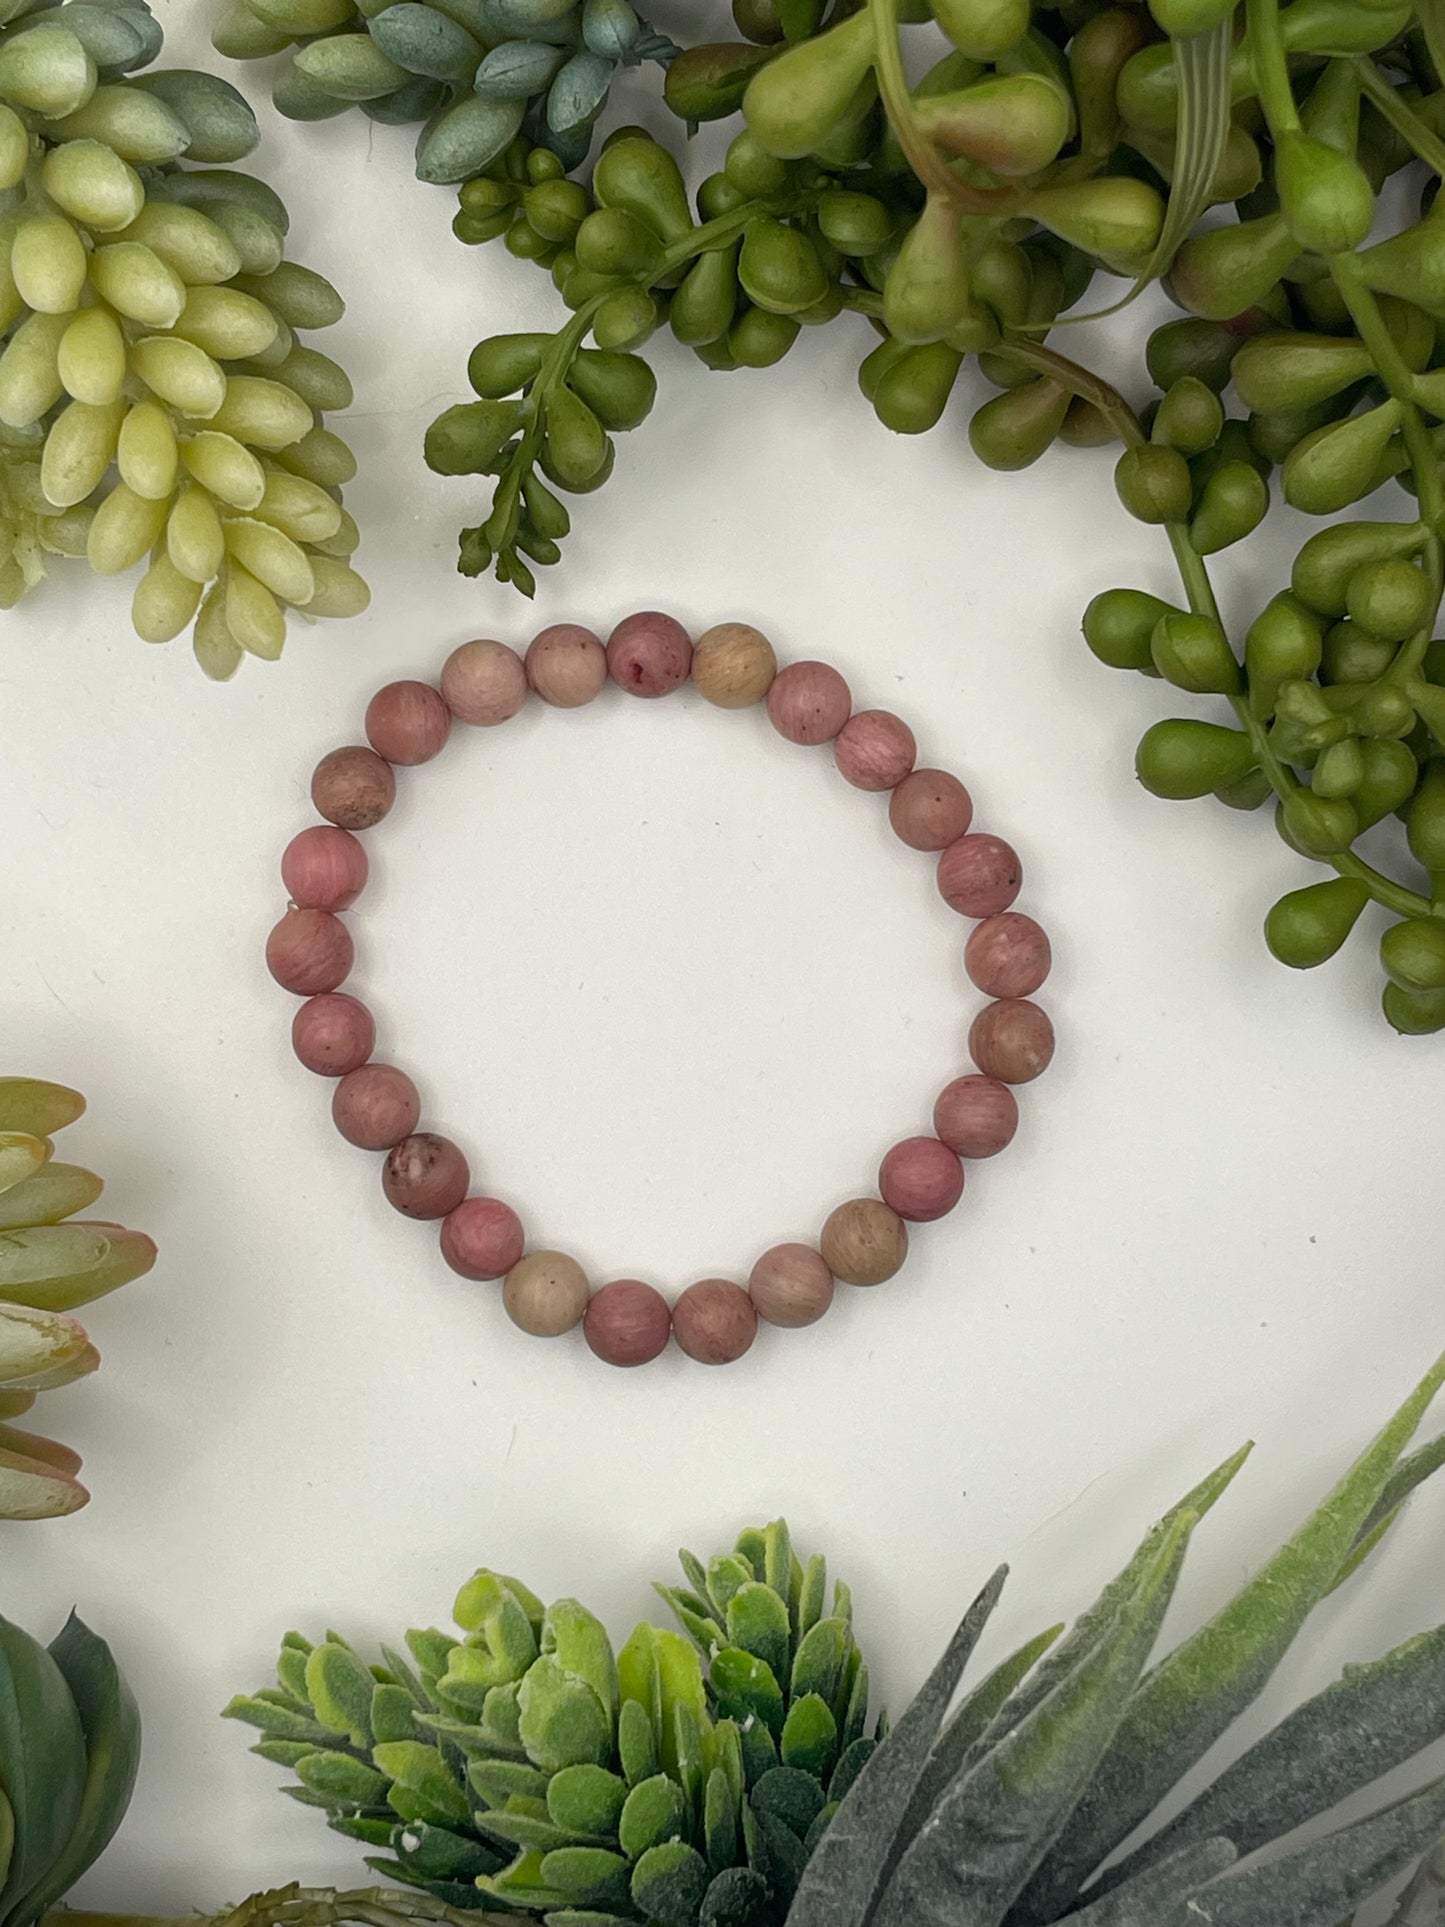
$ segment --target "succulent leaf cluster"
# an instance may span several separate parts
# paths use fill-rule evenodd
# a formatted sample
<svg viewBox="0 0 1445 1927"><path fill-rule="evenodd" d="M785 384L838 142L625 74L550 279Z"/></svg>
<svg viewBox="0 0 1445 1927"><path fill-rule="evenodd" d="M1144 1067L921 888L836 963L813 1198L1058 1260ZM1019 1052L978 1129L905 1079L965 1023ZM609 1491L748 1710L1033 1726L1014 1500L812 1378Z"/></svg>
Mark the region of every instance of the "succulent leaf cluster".
<svg viewBox="0 0 1445 1927"><path fill-rule="evenodd" d="M297 338L341 318L342 301L322 276L284 259L288 214L269 186L227 165L250 152L259 135L248 105L226 81L186 69L134 76L160 50L161 30L142 0L66 0L59 6L0 0L8 24L0 34L0 607L9 608L43 577L49 556L81 558L107 576L147 564L133 601L134 627L146 641L169 641L193 624L196 655L211 677L229 677L247 653L272 659L282 651L288 608L318 617L356 614L367 602L367 590L348 562L359 538L339 496L355 465L321 413L350 405L351 384L338 364Z"/></svg>
<svg viewBox="0 0 1445 1927"><path fill-rule="evenodd" d="M520 132L556 153L569 168L584 160L617 68L652 61L664 64L678 51L672 41L652 29L626 0L404 0L388 5L372 0L233 0L212 36L219 52L244 61L291 49L290 63L275 84L273 98L280 112L299 120L329 119L358 104L370 118L388 124L423 122L415 153L418 178L433 183L460 183L492 162Z"/></svg>
<svg viewBox="0 0 1445 1927"><path fill-rule="evenodd" d="M227 1713L262 1729L256 1753L295 1772L293 1796L324 1811L333 1829L389 1853L368 1864L449 1904L543 1918L555 1927L600 1927L633 1922L780 1927L808 1856L875 1747L879 1728L868 1729L868 1674L853 1636L848 1590L839 1583L829 1601L825 1562L798 1560L782 1522L743 1535L734 1551L704 1564L684 1553L685 1588L660 1588L687 1632L640 1625L616 1654L601 1623L573 1599L545 1607L521 1582L483 1569L463 1586L454 1609L461 1636L421 1629L371 1667L334 1633L318 1644L288 1634L279 1659L277 1687L233 1702Z"/></svg>
<svg viewBox="0 0 1445 1927"><path fill-rule="evenodd" d="M100 1356L72 1312L149 1272L157 1254L151 1238L108 1222L75 1219L101 1196L103 1181L87 1169L53 1159L53 1136L80 1116L86 1105L78 1092L36 1079L0 1077L0 1518L44 1519L71 1513L85 1504L89 1495L76 1478L81 1460L66 1447L11 1424L29 1412L40 1393L69 1384L97 1369Z"/></svg>

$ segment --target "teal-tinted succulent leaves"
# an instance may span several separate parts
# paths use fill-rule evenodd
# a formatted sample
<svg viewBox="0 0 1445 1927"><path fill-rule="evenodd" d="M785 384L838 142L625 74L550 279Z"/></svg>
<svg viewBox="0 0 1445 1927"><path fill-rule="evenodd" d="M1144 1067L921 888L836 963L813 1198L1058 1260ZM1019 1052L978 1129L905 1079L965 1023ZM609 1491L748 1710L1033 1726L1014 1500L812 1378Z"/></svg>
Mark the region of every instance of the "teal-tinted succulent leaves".
<svg viewBox="0 0 1445 1927"><path fill-rule="evenodd" d="M0 1921L10 1916L42 1884L67 1846L80 1814L86 1786L87 1756L84 1727L64 1674L56 1659L20 1628L0 1618L0 1786L13 1818L13 1841L7 1876L0 1890Z"/></svg>
<svg viewBox="0 0 1445 1927"><path fill-rule="evenodd" d="M560 134L590 123L606 99L613 71L612 62L585 49L568 59L558 73L548 92L546 106L546 124L551 133Z"/></svg>
<svg viewBox="0 0 1445 1927"><path fill-rule="evenodd" d="M526 100L549 86L566 59L564 49L542 42L508 41L492 49L477 67L474 84L475 91L482 97L495 100Z"/></svg>
<svg viewBox="0 0 1445 1927"><path fill-rule="evenodd" d="M1233 1865L1238 1856L1229 1839L1212 1838L1168 1856L1155 1865L1140 1871L1128 1882L1113 1889L1070 1916L1071 1927L1156 1927L1174 1904L1188 1898L1207 1882Z"/></svg>

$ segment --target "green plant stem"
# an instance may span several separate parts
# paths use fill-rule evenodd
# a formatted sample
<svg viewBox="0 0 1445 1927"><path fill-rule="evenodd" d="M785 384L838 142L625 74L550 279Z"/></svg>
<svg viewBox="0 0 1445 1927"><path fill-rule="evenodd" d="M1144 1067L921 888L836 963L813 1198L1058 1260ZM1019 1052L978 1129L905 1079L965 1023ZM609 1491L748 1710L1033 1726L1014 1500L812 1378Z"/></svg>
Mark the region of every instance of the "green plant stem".
<svg viewBox="0 0 1445 1927"><path fill-rule="evenodd" d="M1009 331L990 352L1056 382L1074 395L1096 407L1128 447L1141 446L1147 438L1137 417L1125 398L1110 384L1092 371L1024 335Z"/></svg>
<svg viewBox="0 0 1445 1927"><path fill-rule="evenodd" d="M238 1906L207 1914L152 1916L76 1910L60 1904L43 1916L40 1927L292 1927L337 1927L344 1922L366 1923L366 1927L407 1927L418 1921L437 1923L439 1927L529 1927L525 1917L509 1913L477 1912L453 1909L420 1890L403 1892L372 1888L344 1891L328 1888L309 1889L295 1885L252 1896Z"/></svg>
<svg viewBox="0 0 1445 1927"><path fill-rule="evenodd" d="M1281 29L1278 0L1248 0L1247 13L1249 39L1260 100L1277 145L1280 134L1299 133L1301 123L1289 75L1286 52Z"/></svg>
<svg viewBox="0 0 1445 1927"><path fill-rule="evenodd" d="M1368 56L1356 56L1351 63L1360 80L1362 93L1419 157L1439 176L1445 179L1445 142L1401 100L1398 92L1383 79L1373 59Z"/></svg>
<svg viewBox="0 0 1445 1927"><path fill-rule="evenodd" d="M904 69L900 44L897 0L867 0L874 31L875 69L881 98L887 118L914 173L929 194L941 196L953 202L962 213L1005 213L1018 205L1019 196L1011 190L984 190L971 187L948 167L918 123Z"/></svg>

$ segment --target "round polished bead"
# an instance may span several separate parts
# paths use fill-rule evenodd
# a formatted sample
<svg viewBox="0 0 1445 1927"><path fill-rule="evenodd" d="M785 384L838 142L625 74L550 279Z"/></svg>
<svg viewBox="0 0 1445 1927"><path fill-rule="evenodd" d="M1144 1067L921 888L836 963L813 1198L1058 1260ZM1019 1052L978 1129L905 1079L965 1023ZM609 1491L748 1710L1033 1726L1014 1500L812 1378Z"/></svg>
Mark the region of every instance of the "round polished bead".
<svg viewBox="0 0 1445 1927"><path fill-rule="evenodd" d="M772 645L762 633L750 625L739 622L726 622L707 629L694 648L691 669L693 683L705 700L717 707L732 709L752 706L766 698L777 673L777 658Z"/></svg>
<svg viewBox="0 0 1445 1927"><path fill-rule="evenodd" d="M916 741L912 730L897 716L882 710L855 711L834 740L834 756L837 769L851 785L864 791L880 792L894 789L912 770L916 754Z"/></svg>
<svg viewBox="0 0 1445 1927"><path fill-rule="evenodd" d="M815 661L800 661L780 670L767 693L767 713L776 731L791 743L813 747L834 740L849 719L852 695L844 678L829 665Z"/></svg>
<svg viewBox="0 0 1445 1927"><path fill-rule="evenodd" d="M389 1064L368 1063L342 1077L333 1098L332 1118L340 1134L351 1144L369 1151L388 1150L415 1131L420 1115L420 1097L411 1079L399 1069Z"/></svg>
<svg viewBox="0 0 1445 1927"><path fill-rule="evenodd" d="M543 629L528 647L524 663L528 681L541 700L556 708L576 708L591 702L601 692L608 675L607 655L600 639L591 631L578 625L563 623Z"/></svg>
<svg viewBox="0 0 1445 1927"><path fill-rule="evenodd" d="M993 1076L968 1073L947 1085L936 1100L933 1113L933 1126L938 1138L961 1158L976 1159L991 1157L1005 1148L1015 1135L1019 1118L1017 1101L1008 1086Z"/></svg>
<svg viewBox="0 0 1445 1927"><path fill-rule="evenodd" d="M391 765L368 746L350 745L331 752L318 763L311 782L311 798L319 814L335 825L349 832L367 830L383 819L392 807L397 789Z"/></svg>
<svg viewBox="0 0 1445 1927"><path fill-rule="evenodd" d="M519 1328L533 1336L558 1337L575 1328L584 1318L588 1302L587 1277L575 1260L563 1253L541 1250L528 1253L508 1272L503 1288L503 1302L508 1315Z"/></svg>
<svg viewBox="0 0 1445 1927"><path fill-rule="evenodd" d="M272 930L266 944L266 961L273 978L285 989L307 997L337 989L349 973L354 960L354 944L345 924L329 912L309 908L289 910Z"/></svg>
<svg viewBox="0 0 1445 1927"><path fill-rule="evenodd" d="M280 873L289 898L294 906L336 912L351 907L365 886L369 866L365 850L353 835L331 824L313 825L293 838L283 854Z"/></svg>
<svg viewBox="0 0 1445 1927"><path fill-rule="evenodd" d="M971 834L959 838L940 854L937 871L938 887L945 901L960 914L975 918L988 918L1006 909L1016 898L1023 882L1020 862L1012 847L998 837L987 834Z"/></svg>
<svg viewBox="0 0 1445 1927"><path fill-rule="evenodd" d="M606 648L608 668L613 680L629 693L644 698L659 698L680 687L688 679L692 658L692 644L686 630L675 619L653 610L626 617L611 633Z"/></svg>
<svg viewBox="0 0 1445 1927"><path fill-rule="evenodd" d="M635 1367L655 1360L668 1346L672 1327L672 1313L668 1303L656 1289L642 1281L625 1279L610 1282L590 1297L583 1321L584 1336L591 1351L605 1362L620 1367Z"/></svg>
<svg viewBox="0 0 1445 1927"><path fill-rule="evenodd" d="M446 659L440 681L442 695L453 716L463 723L483 727L497 726L514 716L525 703L528 686L525 668L521 658L508 646L493 639L478 639L462 644Z"/></svg>
<svg viewBox="0 0 1445 1927"><path fill-rule="evenodd" d="M384 686L372 698L365 715L365 730L373 749L391 765L419 766L434 758L445 745L453 718L446 703L436 688L417 680L400 680Z"/></svg>
<svg viewBox="0 0 1445 1927"><path fill-rule="evenodd" d="M1029 1000L1001 1000L985 1007L975 1018L969 1032L969 1051L979 1070L1008 1084L1029 1082L1044 1072L1052 1058L1056 1041L1048 1014Z"/></svg>
<svg viewBox="0 0 1445 1927"><path fill-rule="evenodd" d="M1044 983L1051 967L1051 947L1045 931L1031 918L1019 912L1005 911L988 917L971 932L965 947L965 970L976 987L991 997L1009 999L1027 997Z"/></svg>
<svg viewBox="0 0 1445 1927"><path fill-rule="evenodd" d="M834 1278L817 1250L803 1243L785 1243L772 1248L758 1259L749 1277L749 1294L759 1315L774 1326L798 1329L813 1324L827 1312L834 1295Z"/></svg>
<svg viewBox="0 0 1445 1927"><path fill-rule="evenodd" d="M501 1279L519 1262L525 1249L525 1235L519 1216L502 1201L488 1197L468 1197L448 1213L441 1228L440 1245L445 1262L462 1276L475 1281Z"/></svg>
<svg viewBox="0 0 1445 1927"><path fill-rule="evenodd" d="M929 1222L945 1216L957 1204L964 1187L964 1171L958 1156L936 1137L918 1136L898 1142L885 1156L880 1167L879 1188L884 1202L903 1219L916 1222Z"/></svg>
<svg viewBox="0 0 1445 1927"><path fill-rule="evenodd" d="M464 1200L470 1176L466 1157L454 1142L435 1133L423 1132L408 1136L391 1149L383 1167L383 1189L389 1203L403 1215L417 1219L443 1219Z"/></svg>
<svg viewBox="0 0 1445 1927"><path fill-rule="evenodd" d="M321 1076L342 1077L368 1062L375 1045L375 1024L370 1012L355 998L343 993L328 993L311 998L298 1009L293 1020L292 1039L295 1055L305 1068Z"/></svg>
<svg viewBox="0 0 1445 1927"><path fill-rule="evenodd" d="M875 1286L893 1277L903 1264L908 1248L908 1234L904 1222L884 1201L872 1198L859 1198L838 1206L826 1221L819 1242L820 1255L835 1279L857 1286Z"/></svg>
<svg viewBox="0 0 1445 1927"><path fill-rule="evenodd" d="M908 847L922 851L938 851L946 848L967 832L973 816L972 799L962 783L948 772L921 768L906 775L893 791L889 805L889 821L895 833Z"/></svg>
<svg viewBox="0 0 1445 1927"><path fill-rule="evenodd" d="M759 1314L746 1291L732 1281L710 1277L692 1284L681 1295L672 1310L673 1333L680 1348L695 1361L712 1366L730 1363L745 1355L755 1340Z"/></svg>

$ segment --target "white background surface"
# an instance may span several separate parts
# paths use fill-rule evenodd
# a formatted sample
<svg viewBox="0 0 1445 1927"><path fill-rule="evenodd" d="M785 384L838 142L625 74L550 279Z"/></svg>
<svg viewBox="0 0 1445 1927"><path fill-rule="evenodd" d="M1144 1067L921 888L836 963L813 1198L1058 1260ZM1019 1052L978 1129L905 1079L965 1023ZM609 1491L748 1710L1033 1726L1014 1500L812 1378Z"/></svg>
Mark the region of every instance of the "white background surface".
<svg viewBox="0 0 1445 1927"><path fill-rule="evenodd" d="M510 591L453 574L456 528L478 517L468 485L429 477L418 454L424 424L465 391L465 354L480 333L556 325L562 308L537 270L450 241L451 194L411 180L408 138L359 118L297 130L265 108L258 159L293 211L292 254L330 274L352 305L325 345L356 377L357 511L375 604L361 621L294 631L284 660L210 687L180 645L150 651L128 632L129 587L69 569L6 621L0 647L4 940L0 961L0 1063L83 1086L92 1108L62 1149L108 1176L107 1210L159 1238L158 1269L88 1317L106 1359L100 1378L45 1400L42 1423L83 1450L95 1503L69 1523L6 1530L4 1611L48 1635L73 1601L117 1646L146 1706L148 1749L129 1828L81 1891L88 1904L151 1910L212 1906L283 1878L354 1879L360 1854L286 1801L219 1706L266 1681L281 1633L335 1624L361 1639L437 1622L476 1563L518 1571L546 1596L581 1593L624 1635L681 1542L705 1553L778 1512L850 1577L878 1682L897 1708L994 1562L1016 1560L991 1650L1083 1605L1157 1511L1247 1435L1261 1450L1200 1536L1174 1625L1208 1612L1331 1481L1440 1346L1440 1046L1384 1027L1370 941L1304 979L1273 965L1257 932L1272 897L1308 878L1265 819L1150 800L1132 780L1132 745L1168 693L1100 669L1077 637L1086 598L1117 580L1171 592L1163 542L1117 510L1104 456L1061 452L1022 477L990 477L968 457L962 399L927 440L889 438L855 391L863 325L808 336L779 371L722 377L659 342L660 400L529 609ZM284 901L275 868L322 752L356 738L371 690L396 675L430 676L469 633L524 642L546 620L610 625L642 606L763 625L785 656L824 655L850 676L859 704L895 706L1025 858L1027 907L1053 932L1059 1053L1009 1154L976 1171L953 1219L919 1231L905 1274L804 1333L766 1333L744 1363L710 1374L675 1355L640 1374L608 1373L580 1343L528 1341L380 1197L377 1163L333 1136L325 1086L290 1059L291 1002L264 974L262 941ZM870 800L751 715L724 717L686 695L643 706L612 692L592 709L455 738L374 835L354 984L424 1093L426 1123L458 1135L481 1178L599 1277L741 1275L768 1242L811 1234L965 1065L964 931ZM1314 1647L1283 1670L1269 1709L1437 1617L1442 1500L1427 1494L1373 1572L1320 1610ZM1245 618L1283 578L1297 532L1250 543L1257 592L1235 592ZM207 5L171 6L169 59L210 65ZM626 89L624 118L656 113L650 78Z"/></svg>

